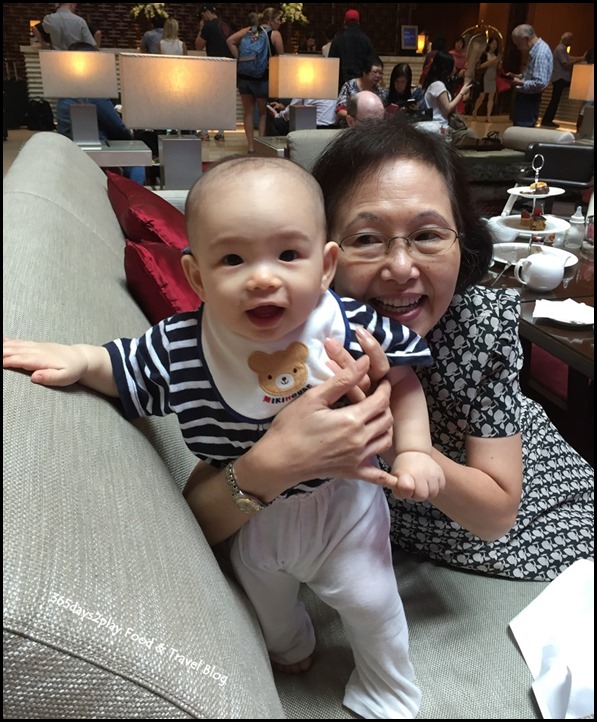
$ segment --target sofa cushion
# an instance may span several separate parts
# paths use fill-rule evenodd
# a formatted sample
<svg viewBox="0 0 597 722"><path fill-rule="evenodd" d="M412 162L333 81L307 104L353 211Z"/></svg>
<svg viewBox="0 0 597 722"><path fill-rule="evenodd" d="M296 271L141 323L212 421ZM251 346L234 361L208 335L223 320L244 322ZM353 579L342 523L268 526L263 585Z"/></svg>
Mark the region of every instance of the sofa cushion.
<svg viewBox="0 0 597 722"><path fill-rule="evenodd" d="M186 231L184 214L169 203L148 189L114 172L107 171L108 181L107 185L110 202L126 237L135 242L150 241L161 242L182 250L188 245Z"/></svg>
<svg viewBox="0 0 597 722"><path fill-rule="evenodd" d="M193 310L199 306L201 300L189 285L182 267L180 250L164 243L153 241L136 242L126 239L124 258L124 264L128 288L151 323L155 324L174 313Z"/></svg>
<svg viewBox="0 0 597 722"><path fill-rule="evenodd" d="M501 140L505 148L525 152L530 143L574 143L575 139L573 133L566 131L537 128L532 128L517 126L512 126L505 129L501 135Z"/></svg>

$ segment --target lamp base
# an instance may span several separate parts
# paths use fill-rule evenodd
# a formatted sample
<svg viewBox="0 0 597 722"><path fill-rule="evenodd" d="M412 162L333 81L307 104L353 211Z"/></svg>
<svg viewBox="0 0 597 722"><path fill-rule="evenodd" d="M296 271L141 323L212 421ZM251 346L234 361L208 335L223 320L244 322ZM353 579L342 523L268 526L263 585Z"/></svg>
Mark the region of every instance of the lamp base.
<svg viewBox="0 0 597 722"><path fill-rule="evenodd" d="M202 173L202 141L195 136L161 135L158 140L161 182L164 190L189 190Z"/></svg>
<svg viewBox="0 0 597 722"><path fill-rule="evenodd" d="M84 150L101 150L102 146L99 136L99 132L97 116L97 107L93 104L74 104L70 106L72 135L73 141Z"/></svg>
<svg viewBox="0 0 597 722"><path fill-rule="evenodd" d="M290 105L289 120L289 131L316 129L317 125L317 110L315 106L309 105Z"/></svg>

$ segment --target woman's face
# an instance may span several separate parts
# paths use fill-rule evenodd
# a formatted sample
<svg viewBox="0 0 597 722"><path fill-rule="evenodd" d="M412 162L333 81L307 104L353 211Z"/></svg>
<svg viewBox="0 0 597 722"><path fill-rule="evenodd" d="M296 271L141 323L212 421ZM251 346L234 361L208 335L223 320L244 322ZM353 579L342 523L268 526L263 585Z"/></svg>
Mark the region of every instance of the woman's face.
<svg viewBox="0 0 597 722"><path fill-rule="evenodd" d="M400 94L405 92L407 85L407 78L404 76L400 76L395 78L394 83L394 89Z"/></svg>
<svg viewBox="0 0 597 722"><path fill-rule="evenodd" d="M376 66L374 65L368 73L363 73L363 78L366 84L370 87L375 86L379 84L383 76L383 68L380 66Z"/></svg>
<svg viewBox="0 0 597 722"><path fill-rule="evenodd" d="M403 241L395 242L386 258L379 262L369 263L349 261L343 252L339 252L337 271L334 280L334 289L338 294L352 297L370 304L381 314L395 319L424 336L434 327L447 310L454 294L460 266L461 253L458 239L446 253L413 262ZM379 173L361 182L355 195L346 199L338 208L330 239L339 242L348 235L363 232L378 232L389 238L408 235L427 226L439 226L457 230L445 181L440 173L433 168L415 160L393 160Z"/></svg>

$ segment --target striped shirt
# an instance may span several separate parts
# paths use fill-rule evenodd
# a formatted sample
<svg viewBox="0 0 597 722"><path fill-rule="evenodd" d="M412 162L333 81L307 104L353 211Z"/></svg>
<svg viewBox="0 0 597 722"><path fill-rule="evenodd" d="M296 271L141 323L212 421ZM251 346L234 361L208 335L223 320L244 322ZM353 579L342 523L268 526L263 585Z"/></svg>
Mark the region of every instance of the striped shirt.
<svg viewBox="0 0 597 722"><path fill-rule="evenodd" d="M163 320L137 339L120 339L104 344L110 355L118 391L126 418L133 419L142 416L176 414L185 443L194 455L219 468L239 457L260 439L271 424L272 419L251 420L236 414L222 400L212 381L202 345L201 323L204 305L196 311L180 313ZM366 327L379 342L387 355L390 365L429 365L433 362L426 342L414 332L395 321L380 315L370 306L347 298L340 299L329 291L338 303L338 312L342 314L343 324L347 331L344 345L355 359L364 354L353 331L359 326Z"/></svg>

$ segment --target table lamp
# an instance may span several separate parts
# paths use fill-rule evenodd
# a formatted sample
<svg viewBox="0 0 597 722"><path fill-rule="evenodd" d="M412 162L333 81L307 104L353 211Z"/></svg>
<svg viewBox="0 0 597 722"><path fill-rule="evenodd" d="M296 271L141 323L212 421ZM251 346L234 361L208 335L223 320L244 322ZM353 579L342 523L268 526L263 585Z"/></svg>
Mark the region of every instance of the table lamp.
<svg viewBox="0 0 597 722"><path fill-rule="evenodd" d="M339 59L292 54L271 57L269 67L269 91L270 97L286 98L319 99L332 99L338 97ZM315 129L317 125L316 110L315 106L297 105L290 105L289 130Z"/></svg>
<svg viewBox="0 0 597 722"><path fill-rule="evenodd" d="M44 97L57 98L113 98L118 96L115 57L113 53L81 51L39 50L43 92ZM100 141L97 117L97 109L95 105L82 103L70 106L72 135L73 141L85 149L99 150L102 146Z"/></svg>
<svg viewBox="0 0 597 722"><path fill-rule="evenodd" d="M417 47L416 52L420 55L425 53L427 45L427 35L424 33L419 33L417 36Z"/></svg>
<svg viewBox="0 0 597 722"><path fill-rule="evenodd" d="M194 134L197 128L236 129L236 60L229 58L127 53L120 53L119 58L122 107L123 120L128 127L148 129L177 129L178 135L160 135L159 140L160 170L163 188L170 190L188 190L202 173L201 140ZM185 130L193 131L192 135L180 135Z"/></svg>
<svg viewBox="0 0 597 722"><path fill-rule="evenodd" d="M594 101L594 68L593 64L579 63L573 66L571 84L569 91L569 98L578 100L589 101ZM577 135L577 139L586 138L591 140L594 136L594 108L589 106L585 106L583 115L583 119Z"/></svg>

